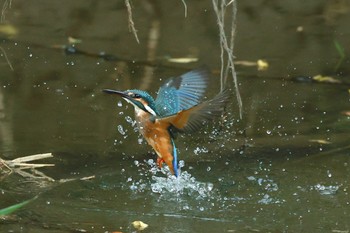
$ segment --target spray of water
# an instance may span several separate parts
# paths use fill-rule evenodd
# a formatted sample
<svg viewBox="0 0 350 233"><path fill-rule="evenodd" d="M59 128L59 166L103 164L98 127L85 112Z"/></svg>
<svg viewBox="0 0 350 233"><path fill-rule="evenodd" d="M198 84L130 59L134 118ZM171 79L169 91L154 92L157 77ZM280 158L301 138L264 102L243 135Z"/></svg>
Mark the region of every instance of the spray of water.
<svg viewBox="0 0 350 233"><path fill-rule="evenodd" d="M152 193L163 194L168 194L170 193L176 196L187 195L189 194L198 196L198 198L205 198L211 196L213 193L213 184L199 181L189 173L187 171L181 172L181 170L185 165L183 160L179 161L179 176L177 177L171 175L170 171L166 165L162 168L158 168L154 160L150 159L140 164L137 160L133 163L138 167L140 167L140 173L145 175L140 179L134 180L129 177L127 181L130 185L129 188L135 192L140 192L151 191ZM145 163L148 167L142 167Z"/></svg>

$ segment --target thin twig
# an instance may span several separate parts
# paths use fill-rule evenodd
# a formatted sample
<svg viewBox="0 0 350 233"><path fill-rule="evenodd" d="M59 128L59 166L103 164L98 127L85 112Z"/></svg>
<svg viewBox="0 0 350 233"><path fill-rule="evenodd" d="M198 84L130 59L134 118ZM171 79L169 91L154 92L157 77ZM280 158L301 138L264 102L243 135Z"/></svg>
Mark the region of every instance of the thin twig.
<svg viewBox="0 0 350 233"><path fill-rule="evenodd" d="M3 23L5 19L5 14L7 9L10 8L11 8L12 2L12 0L5 0L5 1L2 8L1 15L1 23Z"/></svg>
<svg viewBox="0 0 350 233"><path fill-rule="evenodd" d="M95 175L91 175L93 176L88 176L80 178L75 178L65 179L61 179L60 178L59 183L63 183L79 180L83 181L86 180L90 180L95 178Z"/></svg>
<svg viewBox="0 0 350 233"><path fill-rule="evenodd" d="M1 50L4 56L4 57L8 64L11 70L14 71L13 67L7 56L7 55L4 49L0 46L0 50Z"/></svg>
<svg viewBox="0 0 350 233"><path fill-rule="evenodd" d="M227 82L228 73L229 73L230 69L235 87L236 96L239 108L240 118L242 119L243 110L242 109L242 101L238 85L237 77L234 66L234 57L233 52L234 44L234 40L236 25L236 14L237 10L236 1L230 1L227 5L226 0L221 0L220 9L218 0L212 0L213 6L215 12L217 17L217 21L219 29L220 44L221 52L221 90L223 90ZM226 8L232 4L232 19L231 28L230 41L228 41L225 31L225 18ZM225 66L225 59L227 64Z"/></svg>
<svg viewBox="0 0 350 233"><path fill-rule="evenodd" d="M182 0L182 2L184 6L185 14L185 19L187 16L187 6L185 0Z"/></svg>
<svg viewBox="0 0 350 233"><path fill-rule="evenodd" d="M235 70L233 52L234 45L234 41L236 30L236 24L237 6L237 2L234 0L232 0L228 5L232 3L232 16L231 33L230 46L230 50L232 53L232 59L230 59L230 66L234 83L235 85L237 102L238 102L240 117L241 120L243 116L243 105L239 89L237 75Z"/></svg>
<svg viewBox="0 0 350 233"><path fill-rule="evenodd" d="M138 43L140 43L139 40L137 33L137 31L134 24L132 14L132 10L129 0L125 0L125 4L127 8L128 15L129 29L129 30L133 32L134 35L137 42Z"/></svg>

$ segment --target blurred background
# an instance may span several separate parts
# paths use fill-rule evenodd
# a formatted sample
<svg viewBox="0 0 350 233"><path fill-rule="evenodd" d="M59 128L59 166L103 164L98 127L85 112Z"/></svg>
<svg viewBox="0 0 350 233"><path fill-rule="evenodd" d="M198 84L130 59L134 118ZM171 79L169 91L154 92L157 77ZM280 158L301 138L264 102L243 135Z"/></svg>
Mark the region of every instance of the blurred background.
<svg viewBox="0 0 350 233"><path fill-rule="evenodd" d="M237 1L236 29L234 52L238 82L243 104L243 116L240 120L236 98L234 94L225 121L207 125L200 132L181 136L176 140L183 172L179 179L173 179L155 167L156 155L135 130L133 108L114 96L104 95L101 90L107 88L120 90L133 89L146 90L154 96L164 79L181 74L206 64L212 73L206 97L211 98L220 90L221 51L218 24L212 1L164 1L150 0L130 2L132 17L139 43L130 29L130 21L126 1L60 0L43 1L4 0L0 3L3 7L0 29L0 159L7 160L38 153L53 153L53 158L38 162L55 164L55 166L36 169L44 173L46 178L36 174L36 178L24 176L0 166L0 209L38 195L37 199L13 214L0 219L0 232L134 232L131 222L140 220L150 225L143 232L349 232L349 175L350 82L349 75L350 3L345 0L276 1L272 0ZM226 1L225 28L229 36L231 29L233 3ZM233 87L233 80L229 76L227 85Z"/></svg>

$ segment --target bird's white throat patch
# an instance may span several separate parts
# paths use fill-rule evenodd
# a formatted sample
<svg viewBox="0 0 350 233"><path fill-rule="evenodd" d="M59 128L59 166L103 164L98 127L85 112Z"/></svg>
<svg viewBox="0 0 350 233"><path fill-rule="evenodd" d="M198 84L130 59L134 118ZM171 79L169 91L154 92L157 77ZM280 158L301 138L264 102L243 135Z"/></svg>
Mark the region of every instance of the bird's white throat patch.
<svg viewBox="0 0 350 233"><path fill-rule="evenodd" d="M122 99L124 99L129 103L133 105L135 109L136 114L138 115L142 113L143 112L145 112L141 109L131 101L129 99L125 98ZM156 116L156 114L154 110L146 104L144 104L144 106L147 111L154 116Z"/></svg>
<svg viewBox="0 0 350 233"><path fill-rule="evenodd" d="M156 114L153 109L148 106L149 105L144 105L144 106L148 112L152 114L154 116L156 116Z"/></svg>

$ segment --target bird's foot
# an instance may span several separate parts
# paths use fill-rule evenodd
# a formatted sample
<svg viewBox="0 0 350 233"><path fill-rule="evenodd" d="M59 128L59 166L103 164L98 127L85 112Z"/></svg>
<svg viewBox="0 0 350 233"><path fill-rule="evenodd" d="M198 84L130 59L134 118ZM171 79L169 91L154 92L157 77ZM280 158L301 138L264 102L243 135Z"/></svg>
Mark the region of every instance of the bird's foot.
<svg viewBox="0 0 350 233"><path fill-rule="evenodd" d="M157 157L157 166L160 168L162 168L163 163L165 162L163 158Z"/></svg>

